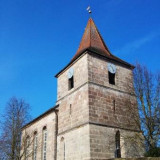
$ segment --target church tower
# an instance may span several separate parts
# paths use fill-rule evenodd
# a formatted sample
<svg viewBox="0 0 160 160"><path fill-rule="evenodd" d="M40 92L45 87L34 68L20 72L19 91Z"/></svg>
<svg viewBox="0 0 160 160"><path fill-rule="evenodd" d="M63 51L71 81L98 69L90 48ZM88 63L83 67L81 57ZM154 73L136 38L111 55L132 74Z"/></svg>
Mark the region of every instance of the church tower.
<svg viewBox="0 0 160 160"><path fill-rule="evenodd" d="M90 18L87 25L79 47L75 55L68 65L57 74L58 86L57 100L58 110L57 143L57 160L72 159L76 160L81 159L103 159L119 157L133 157L143 155L140 149L141 145L137 142L135 143L131 140L139 140L134 137L140 137L140 133L137 126L136 122L138 122L138 114L136 98L134 94L132 73L134 66L124 61L110 53L109 49L108 49L92 19Z"/></svg>

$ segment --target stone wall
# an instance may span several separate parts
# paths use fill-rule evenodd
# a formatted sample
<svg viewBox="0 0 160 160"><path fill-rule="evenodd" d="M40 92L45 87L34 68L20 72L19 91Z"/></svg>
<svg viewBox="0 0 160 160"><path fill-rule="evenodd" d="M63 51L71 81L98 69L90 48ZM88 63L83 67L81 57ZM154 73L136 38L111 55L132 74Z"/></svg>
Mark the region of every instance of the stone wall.
<svg viewBox="0 0 160 160"><path fill-rule="evenodd" d="M88 100L88 84L86 84L86 85L75 91L71 94L67 96L60 101L59 106L58 123L58 132L59 134L66 131L71 129L72 128L76 127L89 121L89 117Z"/></svg>
<svg viewBox="0 0 160 160"><path fill-rule="evenodd" d="M88 64L89 82L91 82L102 85L106 87L112 88L113 89L118 90L122 92L134 92L133 85L133 75L132 70L118 64L119 63L114 62L110 62L107 60L103 58L101 58L97 56L92 55L88 55ZM115 85L113 85L109 84L108 75L108 63L114 63L116 66L117 72L116 70Z"/></svg>
<svg viewBox="0 0 160 160"><path fill-rule="evenodd" d="M55 133L55 123L56 119L55 112L53 112L43 117L39 120L34 123L31 124L33 125L27 126L24 130L23 128L22 135L22 140L25 134L25 138L27 134L30 138L30 144L28 150L29 148L29 153L31 153L29 157L28 156L28 160L32 160L33 159L33 155L34 137L34 133L37 132L38 139L37 152L37 159L42 159L43 145L43 128L46 127L47 131L47 151L46 158L49 160L54 159L55 153L55 144L56 140ZM20 151L23 152L23 151L24 150ZM25 159L25 157L22 158Z"/></svg>
<svg viewBox="0 0 160 160"><path fill-rule="evenodd" d="M57 160L83 160L90 160L90 148L89 131L89 125L85 125L74 129L69 132L67 132L58 136L58 149L57 153L58 155Z"/></svg>
<svg viewBox="0 0 160 160"><path fill-rule="evenodd" d="M115 81L115 85L109 84L108 75L108 70L107 66L109 62L107 60L96 57L92 56L94 55L89 55L88 59L89 69L89 103L89 116L90 122L91 122L113 126L121 128L133 129L137 129L137 124L135 124L135 119L138 118L137 103L136 98L135 96L130 94L130 93L134 93L133 86L132 74L132 70L126 68L119 65L115 64L117 69ZM134 119L132 118L133 114L135 115Z"/></svg>
<svg viewBox="0 0 160 160"><path fill-rule="evenodd" d="M76 146L81 140L82 135L85 131L85 127L81 127L89 122L89 133L84 135L90 139L90 150L85 150L86 154L90 155L90 159L94 159L115 158L115 135L118 130L121 132L121 137L125 136L126 137L121 139L122 151L122 157L129 157L143 155L142 151L133 151L132 142L126 141L127 135L132 135L133 138L136 134L140 135L137 128L133 119L131 112L127 106L132 107L135 115L138 115L136 104L136 98L134 94L132 79L132 70L116 64L117 69L116 76L116 85L109 84L108 77L108 70L107 66L109 62L103 59L96 57L92 55L86 54L79 59L72 67L74 70L74 88L68 91L68 77L67 75L69 68L61 74L58 78L58 99L57 104L59 104L58 125L58 152L60 159L63 159L63 153L65 153L65 159L82 159L82 157L77 158L79 154L78 150L80 149ZM141 147L135 144L136 148ZM80 146L85 148L89 146ZM66 150L64 152L64 145ZM76 152L76 156L75 154L71 152ZM80 127L79 129L76 127Z"/></svg>
<svg viewBox="0 0 160 160"><path fill-rule="evenodd" d="M138 113L136 108L136 98L125 93L120 92L109 88L105 88L104 86L100 86L96 84L89 84L89 116L90 122L107 125L109 126L130 129L134 130L138 130L137 124Z"/></svg>
<svg viewBox="0 0 160 160"><path fill-rule="evenodd" d="M74 90L82 85L88 81L88 61L87 59L88 55L86 54L77 61L72 64L72 66L69 66L64 72L60 74L57 80L58 80L57 93L57 101L61 100L61 98L62 98L69 94L73 92L73 90ZM70 68L73 68L74 72L74 88L70 90L68 90L68 72Z"/></svg>
<svg viewBox="0 0 160 160"><path fill-rule="evenodd" d="M138 157L143 155L144 150L139 149L144 147L140 140L141 135L137 126L138 118L137 101L134 95L132 70L119 65L115 63L117 70L115 80L115 85L109 84L108 71L107 67L110 62L104 59L99 58L89 54L88 59L89 86L89 110L90 132L91 158L92 159L100 159L115 158L115 136L117 131L119 130L121 134L121 151L122 157ZM136 137L136 141L134 138L132 137Z"/></svg>
<svg viewBox="0 0 160 160"><path fill-rule="evenodd" d="M140 157L143 155L144 151L141 143L137 143L138 139L138 136L140 137L141 136L140 133L137 137L137 134L139 133L124 130L120 129L116 129L112 128L99 126L95 125L90 125L90 137L91 155L91 159L98 160L106 159L115 157L115 148L116 150L115 143L115 136L117 131L120 131L121 151L121 156L126 158L129 157ZM136 137L136 141L132 139L129 137Z"/></svg>
<svg viewBox="0 0 160 160"><path fill-rule="evenodd" d="M88 58L87 60L88 55L85 55L82 57L75 63L67 69L58 77L58 95L57 104L59 104L58 121L58 138L57 145L58 143L57 152L58 156L57 159L60 160L64 160L64 156L66 160L73 160L86 159L90 157L89 130L89 124L87 124L89 121L88 95ZM74 86L75 87L70 90L68 90L68 72L71 67L73 68L74 72Z"/></svg>
<svg viewBox="0 0 160 160"><path fill-rule="evenodd" d="M57 104L59 104L58 124L58 133L60 134L70 129L85 123L89 121L89 117L88 98L88 62L88 56L87 54L82 57L75 63L63 72L58 78L58 95ZM71 67L73 68L74 72L74 86L75 87L70 90L68 90L68 72Z"/></svg>

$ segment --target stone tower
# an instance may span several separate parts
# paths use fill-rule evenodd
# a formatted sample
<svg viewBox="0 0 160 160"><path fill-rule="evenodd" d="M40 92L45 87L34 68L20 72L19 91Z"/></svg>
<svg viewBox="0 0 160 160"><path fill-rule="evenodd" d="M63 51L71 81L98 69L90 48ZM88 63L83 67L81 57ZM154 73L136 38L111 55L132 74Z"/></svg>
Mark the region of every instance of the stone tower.
<svg viewBox="0 0 160 160"><path fill-rule="evenodd" d="M57 74L56 76L58 80L58 88L57 99L58 111L57 142L57 159L59 160L100 159L104 159L118 157L130 157L141 156L140 146L138 142L134 144L130 140L135 136L140 135L140 133L134 120L135 120L131 113L134 109L134 114L138 117L138 112L136 106L136 98L134 94L132 71L134 66L118 58L110 53L92 19L90 17L79 47L75 55L68 65Z"/></svg>

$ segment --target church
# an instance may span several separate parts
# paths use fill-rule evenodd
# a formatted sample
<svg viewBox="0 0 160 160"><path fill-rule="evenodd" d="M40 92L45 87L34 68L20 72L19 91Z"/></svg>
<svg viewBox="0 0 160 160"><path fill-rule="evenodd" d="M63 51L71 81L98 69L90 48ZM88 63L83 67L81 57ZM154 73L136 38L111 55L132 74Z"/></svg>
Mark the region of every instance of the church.
<svg viewBox="0 0 160 160"><path fill-rule="evenodd" d="M134 93L133 80L133 75L132 73L134 66L111 54L95 24L92 18L89 18L87 25L78 49L75 55L65 67L54 76L57 78L57 101L55 106L44 113L27 124L22 129L22 143L25 136L25 144L22 148L22 154L24 152L24 159L31 160L102 160L113 158L121 158L139 157L143 156L143 147L139 140L141 136L141 133L136 122L139 122L138 116L137 101Z"/></svg>

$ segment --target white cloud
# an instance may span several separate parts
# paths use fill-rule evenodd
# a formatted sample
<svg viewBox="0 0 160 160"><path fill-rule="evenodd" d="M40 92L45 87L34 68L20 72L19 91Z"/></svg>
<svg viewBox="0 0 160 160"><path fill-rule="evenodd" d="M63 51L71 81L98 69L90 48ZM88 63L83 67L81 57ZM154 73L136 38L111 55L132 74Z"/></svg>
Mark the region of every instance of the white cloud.
<svg viewBox="0 0 160 160"><path fill-rule="evenodd" d="M160 36L160 30L156 32L153 32L139 39L132 42L130 42L125 45L121 48L115 51L114 52L114 53L124 55L125 53L125 55L130 53L138 49L144 45L148 42L152 41L153 39L159 36Z"/></svg>

